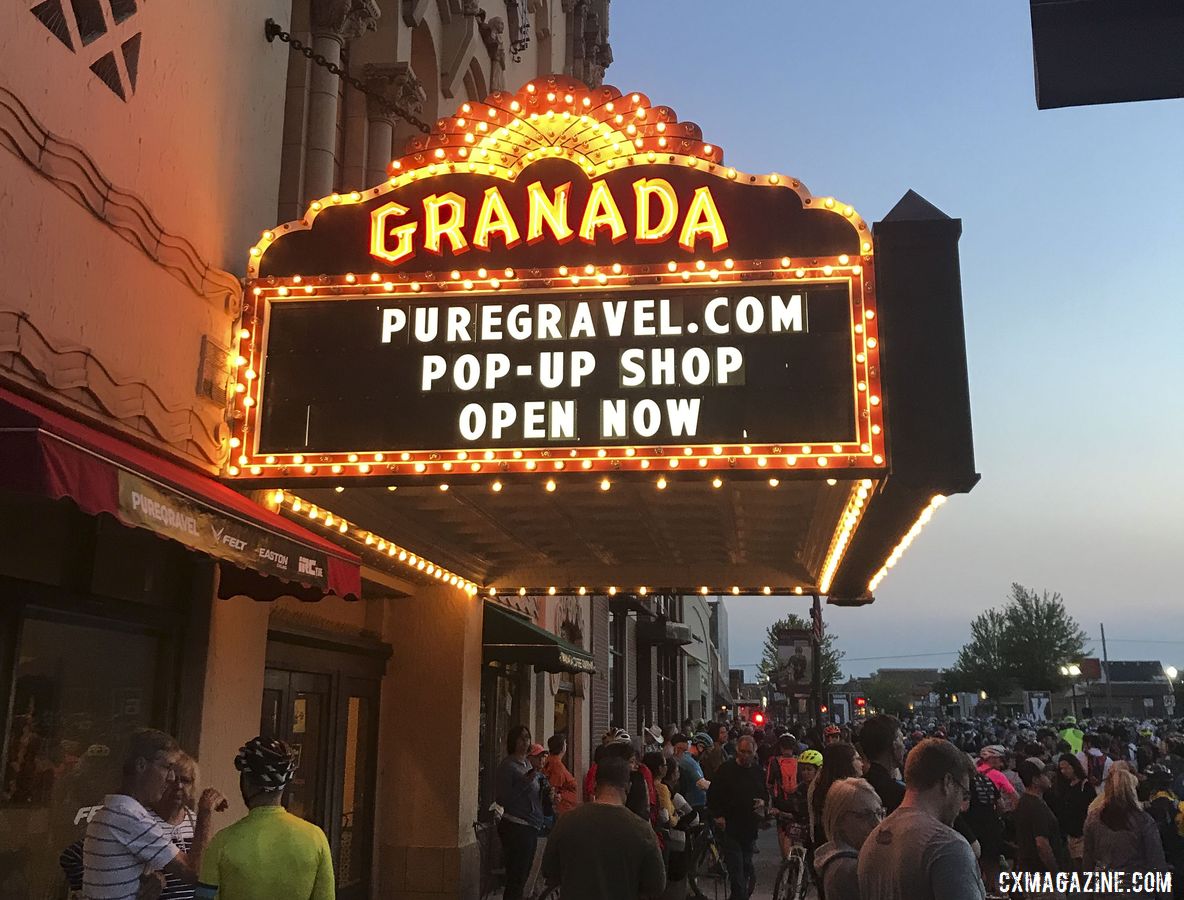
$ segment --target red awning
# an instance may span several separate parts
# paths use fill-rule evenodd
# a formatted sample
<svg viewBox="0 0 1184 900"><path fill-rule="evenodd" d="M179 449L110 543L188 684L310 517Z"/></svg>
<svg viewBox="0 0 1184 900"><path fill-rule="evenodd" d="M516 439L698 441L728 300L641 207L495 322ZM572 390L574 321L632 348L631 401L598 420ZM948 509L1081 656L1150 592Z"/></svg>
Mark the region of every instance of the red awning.
<svg viewBox="0 0 1184 900"><path fill-rule="evenodd" d="M68 498L88 515L109 514L124 524L152 531L231 565L222 565L219 594L224 597L242 594L263 600L291 594L307 601L329 594L356 599L361 596L361 561L356 555L264 508L220 482L0 387L0 489L58 499Z"/></svg>

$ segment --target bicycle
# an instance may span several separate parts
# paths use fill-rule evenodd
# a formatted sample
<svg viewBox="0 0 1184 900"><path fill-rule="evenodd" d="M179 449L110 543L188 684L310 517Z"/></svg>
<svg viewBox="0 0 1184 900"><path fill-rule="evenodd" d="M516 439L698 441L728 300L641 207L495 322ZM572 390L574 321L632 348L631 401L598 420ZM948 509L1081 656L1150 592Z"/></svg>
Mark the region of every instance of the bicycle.
<svg viewBox="0 0 1184 900"><path fill-rule="evenodd" d="M795 845L783 860L777 874L773 889L772 900L803 900L809 885L805 848L800 845Z"/></svg>
<svg viewBox="0 0 1184 900"><path fill-rule="evenodd" d="M726 887L729 882L728 871L714 831L706 821L688 829L687 839L691 846L686 878L689 897L704 900L707 896L700 888L698 882L700 877L708 877L720 879Z"/></svg>
<svg viewBox="0 0 1184 900"><path fill-rule="evenodd" d="M805 844L806 828L780 811L773 811L773 817L778 820L778 828L782 827L781 820L786 820L785 835L792 844L787 855L783 857L774 885L772 900L803 900L813 879L808 862L807 850Z"/></svg>

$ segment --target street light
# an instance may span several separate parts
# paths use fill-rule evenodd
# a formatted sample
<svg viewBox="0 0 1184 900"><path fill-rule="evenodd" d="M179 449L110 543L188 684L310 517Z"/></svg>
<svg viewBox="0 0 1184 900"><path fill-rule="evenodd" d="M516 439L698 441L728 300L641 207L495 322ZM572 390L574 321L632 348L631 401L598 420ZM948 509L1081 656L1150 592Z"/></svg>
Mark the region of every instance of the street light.
<svg viewBox="0 0 1184 900"><path fill-rule="evenodd" d="M1067 665L1062 665L1059 670L1062 675L1071 678L1072 700L1072 704L1074 719L1077 715L1076 686L1076 678L1081 675L1081 669L1075 662Z"/></svg>

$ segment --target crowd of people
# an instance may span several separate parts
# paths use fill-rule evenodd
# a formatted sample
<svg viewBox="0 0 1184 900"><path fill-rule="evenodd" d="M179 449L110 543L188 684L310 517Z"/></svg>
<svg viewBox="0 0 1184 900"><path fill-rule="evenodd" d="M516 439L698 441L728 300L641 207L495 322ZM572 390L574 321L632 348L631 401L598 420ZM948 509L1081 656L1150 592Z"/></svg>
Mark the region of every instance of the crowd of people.
<svg viewBox="0 0 1184 900"><path fill-rule="evenodd" d="M213 787L197 793L198 767L169 734L146 728L132 734L120 760L116 788L89 815L84 838L65 848L59 860L72 895L80 900L250 900L333 900L336 895L330 843L321 829L285 811L281 801L298 765L296 754L282 741L256 736L241 748L234 761L239 777L239 790L249 814L213 835L213 816L228 809L227 799Z"/></svg>
<svg viewBox="0 0 1184 900"><path fill-rule="evenodd" d="M1094 871L1126 873L1126 882L1098 882L1103 889L1137 886L1144 896L1184 898L1184 879L1169 879L1184 868L1184 738L1177 723L1064 718L1059 724L1000 718L942 721L875 715L844 727L793 722L761 728L735 720L645 729L638 740L618 727L608 730L580 786L564 763L564 737L555 735L544 750L524 727L515 728L497 776L496 810L506 870L505 900L540 894L544 884L561 884L564 900L625 900L695 895L695 866L704 864L704 840L718 848L731 900L747 900L756 885L753 858L760 829L775 827L783 859L800 847L809 879L822 900L981 900L989 895L1024 896L1024 891L1065 891ZM539 836L548 839L533 871Z"/></svg>

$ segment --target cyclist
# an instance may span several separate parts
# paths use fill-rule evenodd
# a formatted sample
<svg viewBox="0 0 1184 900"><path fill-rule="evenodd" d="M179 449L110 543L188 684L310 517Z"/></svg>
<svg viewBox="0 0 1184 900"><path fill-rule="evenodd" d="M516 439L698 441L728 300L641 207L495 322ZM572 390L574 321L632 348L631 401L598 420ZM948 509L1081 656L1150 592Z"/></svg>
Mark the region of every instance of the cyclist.
<svg viewBox="0 0 1184 900"><path fill-rule="evenodd" d="M778 738L777 755L770 759L766 774L766 782L773 813L790 813L794 796L798 788L798 772L797 739L792 733L785 733ZM782 858L787 857L791 844L783 828L778 827L778 837Z"/></svg>
<svg viewBox="0 0 1184 900"><path fill-rule="evenodd" d="M778 820L778 840L783 860L788 860L796 848L801 848L804 864L803 876L800 884L804 890L813 871L813 845L810 834L807 800L809 784L815 779L823 761L821 752L813 749L808 749L796 757L796 786L788 796L772 795L773 814ZM777 765L778 759L771 760L771 772Z"/></svg>
<svg viewBox="0 0 1184 900"><path fill-rule="evenodd" d="M842 741L842 729L837 725L831 724L825 727L823 734L823 742L825 746Z"/></svg>
<svg viewBox="0 0 1184 900"><path fill-rule="evenodd" d="M204 855L196 900L213 900L217 897L251 900L282 897L286 900L335 900L335 890L331 851L324 832L318 827L287 812L281 804L284 791L294 775L298 764L291 749L283 741L257 736L241 748L234 762L240 774L240 790L249 815L215 835Z"/></svg>

